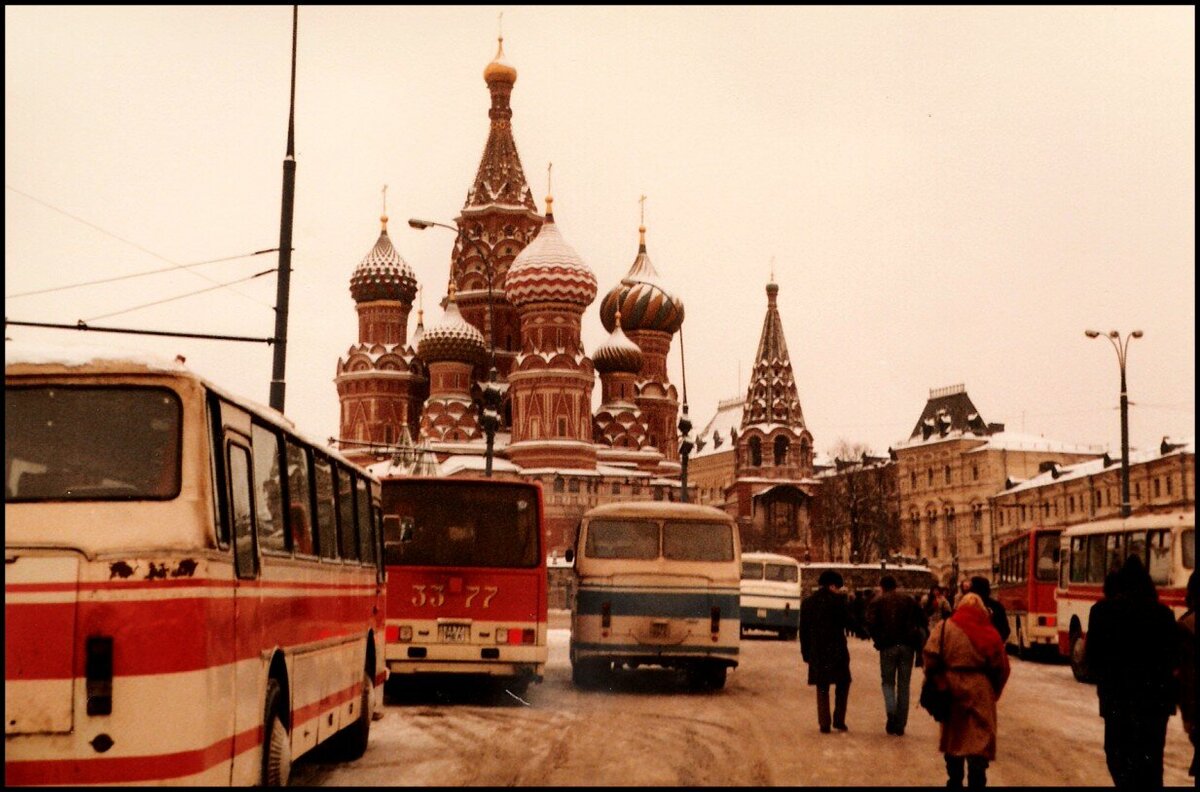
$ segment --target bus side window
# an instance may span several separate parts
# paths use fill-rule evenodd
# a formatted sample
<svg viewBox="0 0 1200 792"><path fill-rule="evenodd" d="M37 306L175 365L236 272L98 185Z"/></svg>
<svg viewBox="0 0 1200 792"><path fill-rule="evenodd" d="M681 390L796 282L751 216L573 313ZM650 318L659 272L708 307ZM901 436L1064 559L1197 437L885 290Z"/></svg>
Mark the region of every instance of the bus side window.
<svg viewBox="0 0 1200 792"><path fill-rule="evenodd" d="M338 545L341 558L351 560L357 560L359 556L355 523L354 480L349 470L339 464L335 470L336 478L337 504L338 512Z"/></svg>
<svg viewBox="0 0 1200 792"><path fill-rule="evenodd" d="M283 515L283 502L280 475L281 457L279 435L273 431L256 423L252 427L255 498L259 547L265 551L287 554L289 550Z"/></svg>
<svg viewBox="0 0 1200 792"><path fill-rule="evenodd" d="M254 579L257 575L257 561L255 527L253 506L250 459L249 451L243 446L228 444L228 475L230 499L230 510L234 532L235 557L237 576L243 579Z"/></svg>
<svg viewBox="0 0 1200 792"><path fill-rule="evenodd" d="M210 472L214 498L214 511L216 522L216 532L217 546L222 549L229 549L230 532L227 508L227 496L223 446L223 434L220 416L220 405L216 395L209 392L207 401L208 421L210 438L211 460Z"/></svg>
<svg viewBox="0 0 1200 792"><path fill-rule="evenodd" d="M1166 530L1149 531L1148 538L1148 568L1152 581L1159 586L1171 584L1172 560L1172 534ZM1182 585L1178 581L1175 585Z"/></svg>
<svg viewBox="0 0 1200 792"><path fill-rule="evenodd" d="M379 503L375 501L372 510L373 518L374 534L372 538L372 543L377 555L376 567L378 571L378 580L382 582L386 576L384 561L383 540L384 535L382 510Z"/></svg>
<svg viewBox="0 0 1200 792"><path fill-rule="evenodd" d="M334 497L334 485L330 461L316 456L314 460L316 501L319 553L322 558L333 559L338 558L336 527L336 515Z"/></svg>
<svg viewBox="0 0 1200 792"><path fill-rule="evenodd" d="M376 560L375 543L373 536L373 526L370 514L370 505L366 481L356 477L355 481L356 519L358 543L358 557L365 563L374 565Z"/></svg>
<svg viewBox="0 0 1200 792"><path fill-rule="evenodd" d="M299 554L315 555L315 548L311 510L311 489L308 456L303 448L291 442L286 442L286 450L288 474L287 479L287 495L289 503L289 527L294 551Z"/></svg>

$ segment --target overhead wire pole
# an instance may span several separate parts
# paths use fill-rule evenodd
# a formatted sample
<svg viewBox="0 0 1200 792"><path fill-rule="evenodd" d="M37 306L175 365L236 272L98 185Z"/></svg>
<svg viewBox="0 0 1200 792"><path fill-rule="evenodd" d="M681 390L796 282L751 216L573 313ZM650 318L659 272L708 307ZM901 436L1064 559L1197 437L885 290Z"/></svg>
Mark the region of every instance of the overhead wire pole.
<svg viewBox="0 0 1200 792"><path fill-rule="evenodd" d="M298 6L293 6L293 31L291 73L291 83L286 153L283 164L283 179L276 308L275 340L269 406L283 413L285 401L285 379L288 309L290 284L295 175L296 166L294 152L294 119L296 60L298 17Z"/></svg>

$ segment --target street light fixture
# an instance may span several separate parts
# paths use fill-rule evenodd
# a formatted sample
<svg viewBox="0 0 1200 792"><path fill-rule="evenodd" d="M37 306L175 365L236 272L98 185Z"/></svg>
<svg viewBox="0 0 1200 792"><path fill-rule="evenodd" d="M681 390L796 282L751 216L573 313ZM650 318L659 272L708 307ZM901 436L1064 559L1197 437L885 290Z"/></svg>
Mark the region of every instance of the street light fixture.
<svg viewBox="0 0 1200 792"><path fill-rule="evenodd" d="M1128 403L1126 381L1126 363L1129 344L1132 339L1141 338L1145 334L1140 330L1134 330L1122 340L1118 330L1111 330L1106 337L1113 346L1117 354L1120 372L1120 410L1121 432L1121 502L1120 513L1122 517L1127 517L1131 514L1130 497L1128 428ZM1103 335L1098 331L1085 329L1085 336L1092 339Z"/></svg>
<svg viewBox="0 0 1200 792"><path fill-rule="evenodd" d="M500 425L500 409L502 398L499 388L496 382L498 374L495 364L495 335L493 313L493 270L490 251L476 238L467 236L464 228L435 221L412 218L407 221L409 226L417 230L424 230L434 226L455 232L460 241L471 243L481 255L487 277L487 322L489 334L489 361L488 380L482 392L482 408L480 418L480 424L486 438L485 477L492 477L494 443L495 435Z"/></svg>

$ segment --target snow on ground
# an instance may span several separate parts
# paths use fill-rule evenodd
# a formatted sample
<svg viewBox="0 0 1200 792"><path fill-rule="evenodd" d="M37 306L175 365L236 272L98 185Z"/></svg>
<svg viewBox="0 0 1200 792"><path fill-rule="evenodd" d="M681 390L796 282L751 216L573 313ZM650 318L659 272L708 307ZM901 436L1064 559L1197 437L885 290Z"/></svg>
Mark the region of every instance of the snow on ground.
<svg viewBox="0 0 1200 792"><path fill-rule="evenodd" d="M675 675L652 668L621 674L608 691L579 691L572 686L567 655L569 632L561 616L552 615L546 681L529 689L525 704L503 694L493 698L471 690L419 694L388 705L384 719L374 723L368 753L356 763L325 765L306 760L295 766L294 784L384 786L463 785L943 785L945 780L943 758L936 752L937 726L915 703L922 672L914 672L909 728L903 738L885 734L877 654L866 641L851 640L852 674L847 733L819 734L816 721L814 689L807 685L796 644L765 638L743 639L740 668L730 674L726 689L716 693L689 693ZM990 786L1112 785L1103 756L1103 723L1099 716L1094 687L1075 682L1068 667L1013 659L1013 675L999 705L999 757L988 772ZM1192 751L1176 714L1169 724L1165 779L1168 785L1191 786L1185 771Z"/></svg>

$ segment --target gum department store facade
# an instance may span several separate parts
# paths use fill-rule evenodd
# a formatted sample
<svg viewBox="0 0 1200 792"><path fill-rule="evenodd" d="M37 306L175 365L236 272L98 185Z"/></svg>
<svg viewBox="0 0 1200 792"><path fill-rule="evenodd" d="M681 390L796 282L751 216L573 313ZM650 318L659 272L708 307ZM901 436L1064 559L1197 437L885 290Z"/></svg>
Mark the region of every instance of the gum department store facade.
<svg viewBox="0 0 1200 792"><path fill-rule="evenodd" d="M455 221L460 233L452 250L443 316L427 329L420 310L411 339L407 329L418 286L412 269L395 250L384 215L378 241L353 272L349 285L359 318L358 340L337 363L335 381L340 403L341 451L383 476L398 473L396 449L427 457L423 470L449 476L484 476L485 437L479 419L490 367L496 368L500 424L495 436L493 476L540 482L545 492L547 547L553 557L572 544L580 516L594 505L613 501L679 499L679 396L667 373L667 357L685 316L683 303L662 281L648 255L643 225L633 266L600 300L599 315L609 338L588 355L580 338L581 318L598 296L598 280L555 225L550 196L540 215L522 169L512 132L510 98L518 73L504 58L502 42L495 59L483 70L491 100L489 136L465 204ZM998 526L991 515L1012 507L996 493L1048 470L1096 459L1098 450L1005 433L1003 425L983 423L962 386L933 391L910 438L890 451L883 475L893 476L904 552L926 558L943 581L960 574L991 574ZM689 470L689 500L718 506L736 517L745 549L770 550L818 561L830 553L814 536L810 510L821 481L839 473L814 464L814 439L806 427L776 302L779 285L767 283L767 310L746 396L726 399L696 437ZM599 377L602 404L592 412L592 392Z"/></svg>

